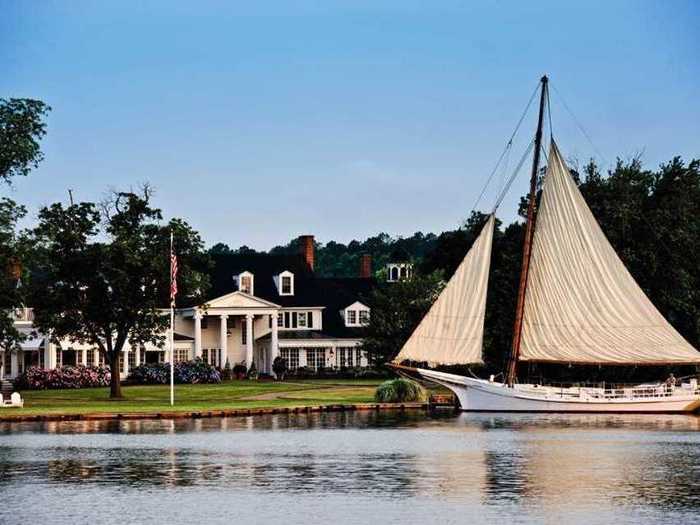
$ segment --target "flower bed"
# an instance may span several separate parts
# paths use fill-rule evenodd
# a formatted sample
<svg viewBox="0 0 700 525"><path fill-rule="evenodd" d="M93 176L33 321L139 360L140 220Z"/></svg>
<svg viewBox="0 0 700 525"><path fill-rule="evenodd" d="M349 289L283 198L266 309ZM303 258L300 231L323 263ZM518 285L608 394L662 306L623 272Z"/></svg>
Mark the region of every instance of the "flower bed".
<svg viewBox="0 0 700 525"><path fill-rule="evenodd" d="M37 367L31 367L25 370L15 381L15 387L20 390L69 389L73 389L108 386L110 381L110 372L109 367L79 366L65 366L54 369L45 369Z"/></svg>
<svg viewBox="0 0 700 525"><path fill-rule="evenodd" d="M175 363L174 369L174 381L179 384L221 383L221 374L219 370L200 359L192 361ZM170 380L170 363L155 363L153 364L144 364L132 369L128 378L131 383L138 384L168 384Z"/></svg>

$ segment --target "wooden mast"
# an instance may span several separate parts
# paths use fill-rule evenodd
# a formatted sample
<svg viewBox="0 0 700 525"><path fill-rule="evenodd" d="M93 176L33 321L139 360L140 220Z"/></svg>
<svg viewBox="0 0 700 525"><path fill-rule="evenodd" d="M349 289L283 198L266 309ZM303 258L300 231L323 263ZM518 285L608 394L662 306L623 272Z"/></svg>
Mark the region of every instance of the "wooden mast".
<svg viewBox="0 0 700 525"><path fill-rule="evenodd" d="M546 75L541 78L541 93L537 128L535 137L534 152L531 176L528 208L520 278L511 352L506 373L506 383L512 387L516 378L516 373L520 350L525 299L531 255L531 249L534 231L537 180L540 158L544 110L548 94L548 79Z"/></svg>

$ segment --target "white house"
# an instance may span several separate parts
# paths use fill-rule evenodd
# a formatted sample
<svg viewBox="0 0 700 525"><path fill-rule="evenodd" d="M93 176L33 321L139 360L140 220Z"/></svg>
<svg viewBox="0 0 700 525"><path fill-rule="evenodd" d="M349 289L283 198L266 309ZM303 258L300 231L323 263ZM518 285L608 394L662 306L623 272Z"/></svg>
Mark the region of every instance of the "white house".
<svg viewBox="0 0 700 525"><path fill-rule="evenodd" d="M212 286L210 296L205 304L178 306L175 320L175 361L184 361L199 357L216 366L244 364L249 368L254 363L259 372L272 374L272 361L279 355L285 358L290 368L307 367L312 369L368 366L367 358L360 349L362 327L368 322L371 312L367 299L376 283L371 276L371 260L366 256L362 257L359 278L319 278L314 273L313 236L302 236L302 253L295 255L213 255ZM92 347L66 342L59 347L51 343L46 336L31 337L24 342L20 351L3 353L0 365L0 376L13 378L30 366L52 368L63 365L88 364L103 364L103 357ZM129 369L142 363L168 361L167 349L148 345L140 348L125 348L120 371L123 377L127 376ZM32 310L28 308L15 311L16 326L27 333L32 333Z"/></svg>

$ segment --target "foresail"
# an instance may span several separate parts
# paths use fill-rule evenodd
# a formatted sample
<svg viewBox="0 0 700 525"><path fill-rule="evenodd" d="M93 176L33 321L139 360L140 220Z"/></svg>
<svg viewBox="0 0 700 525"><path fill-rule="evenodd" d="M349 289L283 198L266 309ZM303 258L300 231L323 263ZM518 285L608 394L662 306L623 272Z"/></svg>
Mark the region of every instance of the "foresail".
<svg viewBox="0 0 700 525"><path fill-rule="evenodd" d="M569 172L556 146L552 141L539 211L537 215L525 301L524 318L520 355L521 360L574 363L637 364L699 363L700 355L660 314L629 273L600 228Z"/></svg>
<svg viewBox="0 0 700 525"><path fill-rule="evenodd" d="M482 348L486 299L495 217L491 215L474 243L452 277L395 359L395 363L407 360L444 364L466 364L482 362Z"/></svg>

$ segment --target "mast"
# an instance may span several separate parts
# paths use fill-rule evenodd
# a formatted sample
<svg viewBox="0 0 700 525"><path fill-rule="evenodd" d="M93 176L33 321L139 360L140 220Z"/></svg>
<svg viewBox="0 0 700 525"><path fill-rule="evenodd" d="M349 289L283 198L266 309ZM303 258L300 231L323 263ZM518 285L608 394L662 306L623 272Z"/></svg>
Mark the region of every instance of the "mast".
<svg viewBox="0 0 700 525"><path fill-rule="evenodd" d="M537 128L535 138L533 162L532 166L526 226L519 286L511 352L506 372L506 381L509 386L513 385L516 378L516 372L520 351L524 308L531 254L531 249L534 232L535 210L537 183L537 177L539 168L544 110L548 94L548 78L545 74L541 79L541 93Z"/></svg>

